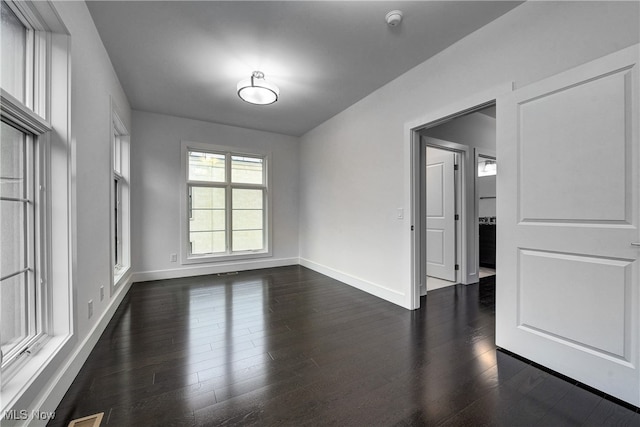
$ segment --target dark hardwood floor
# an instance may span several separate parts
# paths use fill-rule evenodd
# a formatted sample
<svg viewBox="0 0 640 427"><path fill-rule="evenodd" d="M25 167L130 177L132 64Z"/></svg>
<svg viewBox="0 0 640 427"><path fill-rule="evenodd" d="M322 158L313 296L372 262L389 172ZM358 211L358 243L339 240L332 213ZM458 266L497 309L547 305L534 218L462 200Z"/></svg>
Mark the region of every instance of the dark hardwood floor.
<svg viewBox="0 0 640 427"><path fill-rule="evenodd" d="M431 292L422 309L411 312L300 266L244 272L228 276L207 276L134 284L55 413L57 417L48 426L67 426L70 420L104 411L103 426L335 425L340 426L404 426L427 425L460 426L502 425L507 426L640 426L640 414L498 350L494 347L495 286L493 277L483 279L480 284L446 288Z"/></svg>

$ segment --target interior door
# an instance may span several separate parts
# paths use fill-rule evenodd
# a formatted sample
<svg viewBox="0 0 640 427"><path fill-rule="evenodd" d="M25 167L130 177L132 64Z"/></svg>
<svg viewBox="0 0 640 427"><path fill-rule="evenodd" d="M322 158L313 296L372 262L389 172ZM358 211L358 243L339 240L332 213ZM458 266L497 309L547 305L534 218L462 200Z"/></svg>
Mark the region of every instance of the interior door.
<svg viewBox="0 0 640 427"><path fill-rule="evenodd" d="M497 240L496 339L497 345L637 406L640 402L639 337L640 280L638 263L640 237L638 128L640 119L639 102L638 45L514 91L498 101L498 125L497 152L501 162L497 183L499 224Z"/></svg>
<svg viewBox="0 0 640 427"><path fill-rule="evenodd" d="M450 281L455 281L455 172L455 152L427 147L426 152L426 176L427 200L426 211L427 217L426 236L427 275Z"/></svg>

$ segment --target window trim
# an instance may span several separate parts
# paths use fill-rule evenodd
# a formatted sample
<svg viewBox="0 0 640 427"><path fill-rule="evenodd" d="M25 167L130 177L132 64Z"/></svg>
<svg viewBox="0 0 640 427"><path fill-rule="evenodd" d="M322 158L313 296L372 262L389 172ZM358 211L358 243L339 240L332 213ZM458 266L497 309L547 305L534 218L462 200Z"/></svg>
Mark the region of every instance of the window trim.
<svg viewBox="0 0 640 427"><path fill-rule="evenodd" d="M13 126L23 131L36 135L42 135L52 130L51 125L42 117L37 114L22 103L16 98L4 90L0 88L0 99L2 111L2 118Z"/></svg>
<svg viewBox="0 0 640 427"><path fill-rule="evenodd" d="M48 99L47 87L41 84L46 81L48 70L47 63L50 55L47 34L40 30L41 26L30 11L24 4L6 0L7 6L11 9L26 28L24 84L24 102L0 87L1 120L24 134L24 175L26 180L25 217L26 272L30 272L26 286L28 306L28 336L21 340L18 347L2 357L0 363L4 386L19 371L50 337L51 323L48 277L48 223L47 218L49 214L45 189L47 184L46 168L49 142L49 134L52 130L52 126L46 119Z"/></svg>
<svg viewBox="0 0 640 427"><path fill-rule="evenodd" d="M272 256L272 209L271 166L271 153L259 150L194 142L182 140L181 145L181 175L180 198L181 241L180 245L181 263L182 265L263 258ZM264 189L264 218L263 227L264 249L257 251L241 251L234 253L228 252L217 254L192 255L190 250L189 227L189 200L190 188L194 185L199 186L219 188L237 188ZM260 157L264 159L264 185L242 184L233 184L227 181L219 183L196 181L188 181L188 151L199 151L229 155L253 157ZM231 199L231 191L227 191L226 198L226 215L228 219L232 211ZM227 164L227 179L230 180L231 172ZM227 236L228 243L230 249L231 242ZM227 218L227 224L232 224ZM226 162L230 163L230 157Z"/></svg>
<svg viewBox="0 0 640 427"><path fill-rule="evenodd" d="M130 197L130 134L117 112L118 108L111 98L111 163L110 186L110 222L111 226L110 239L110 247L112 271L111 294L113 295L116 289L124 280L131 268ZM116 252L119 248L120 262L116 264ZM119 194L115 194L116 190L114 184L117 180ZM118 202L115 201L118 195Z"/></svg>
<svg viewBox="0 0 640 427"><path fill-rule="evenodd" d="M70 65L71 54L69 33L52 2L15 1L5 0L14 12L18 11L20 19L33 30L33 47L31 51L33 78L24 84L31 85L31 93L26 92L26 102L22 103L6 92L2 93L2 119L19 128L39 134L37 147L39 158L34 166L41 175L35 190L40 200L41 218L36 223L42 234L38 242L40 246L37 255L42 257L40 269L45 280L39 284L43 296L41 320L47 322L45 339L38 341L18 364L11 367L11 372L3 372L0 393L0 412L15 407L25 407L31 403L54 372L71 353L74 343L73 291L75 276L75 255L71 246L75 238L75 207L73 175L73 155L70 134Z"/></svg>

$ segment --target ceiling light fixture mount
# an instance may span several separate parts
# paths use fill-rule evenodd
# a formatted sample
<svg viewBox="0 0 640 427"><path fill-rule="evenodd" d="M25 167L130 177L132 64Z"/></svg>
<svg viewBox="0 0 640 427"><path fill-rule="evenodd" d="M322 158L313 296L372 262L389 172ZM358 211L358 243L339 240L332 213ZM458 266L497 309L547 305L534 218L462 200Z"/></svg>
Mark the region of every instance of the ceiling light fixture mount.
<svg viewBox="0 0 640 427"><path fill-rule="evenodd" d="M249 79L246 79L239 82L237 86L237 92L239 97L246 102L258 105L267 105L275 103L279 98L279 89L274 85L265 80L264 75L261 71L254 71Z"/></svg>

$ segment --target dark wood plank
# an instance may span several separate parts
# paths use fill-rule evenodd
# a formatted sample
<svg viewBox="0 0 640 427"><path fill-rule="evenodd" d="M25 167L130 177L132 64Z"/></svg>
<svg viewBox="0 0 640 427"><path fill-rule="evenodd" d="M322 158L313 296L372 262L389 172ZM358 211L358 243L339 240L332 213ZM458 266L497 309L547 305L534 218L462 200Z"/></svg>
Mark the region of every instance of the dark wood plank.
<svg viewBox="0 0 640 427"><path fill-rule="evenodd" d="M429 294L421 310L410 312L303 267L295 266L244 272L229 276L205 276L134 284L58 408L57 415L48 426L66 426L71 419L105 411L104 426L325 425L365 425L398 426L437 425L640 425L640 415L510 355L496 350L494 337L495 323L495 277L483 279L480 284L441 289Z"/></svg>

